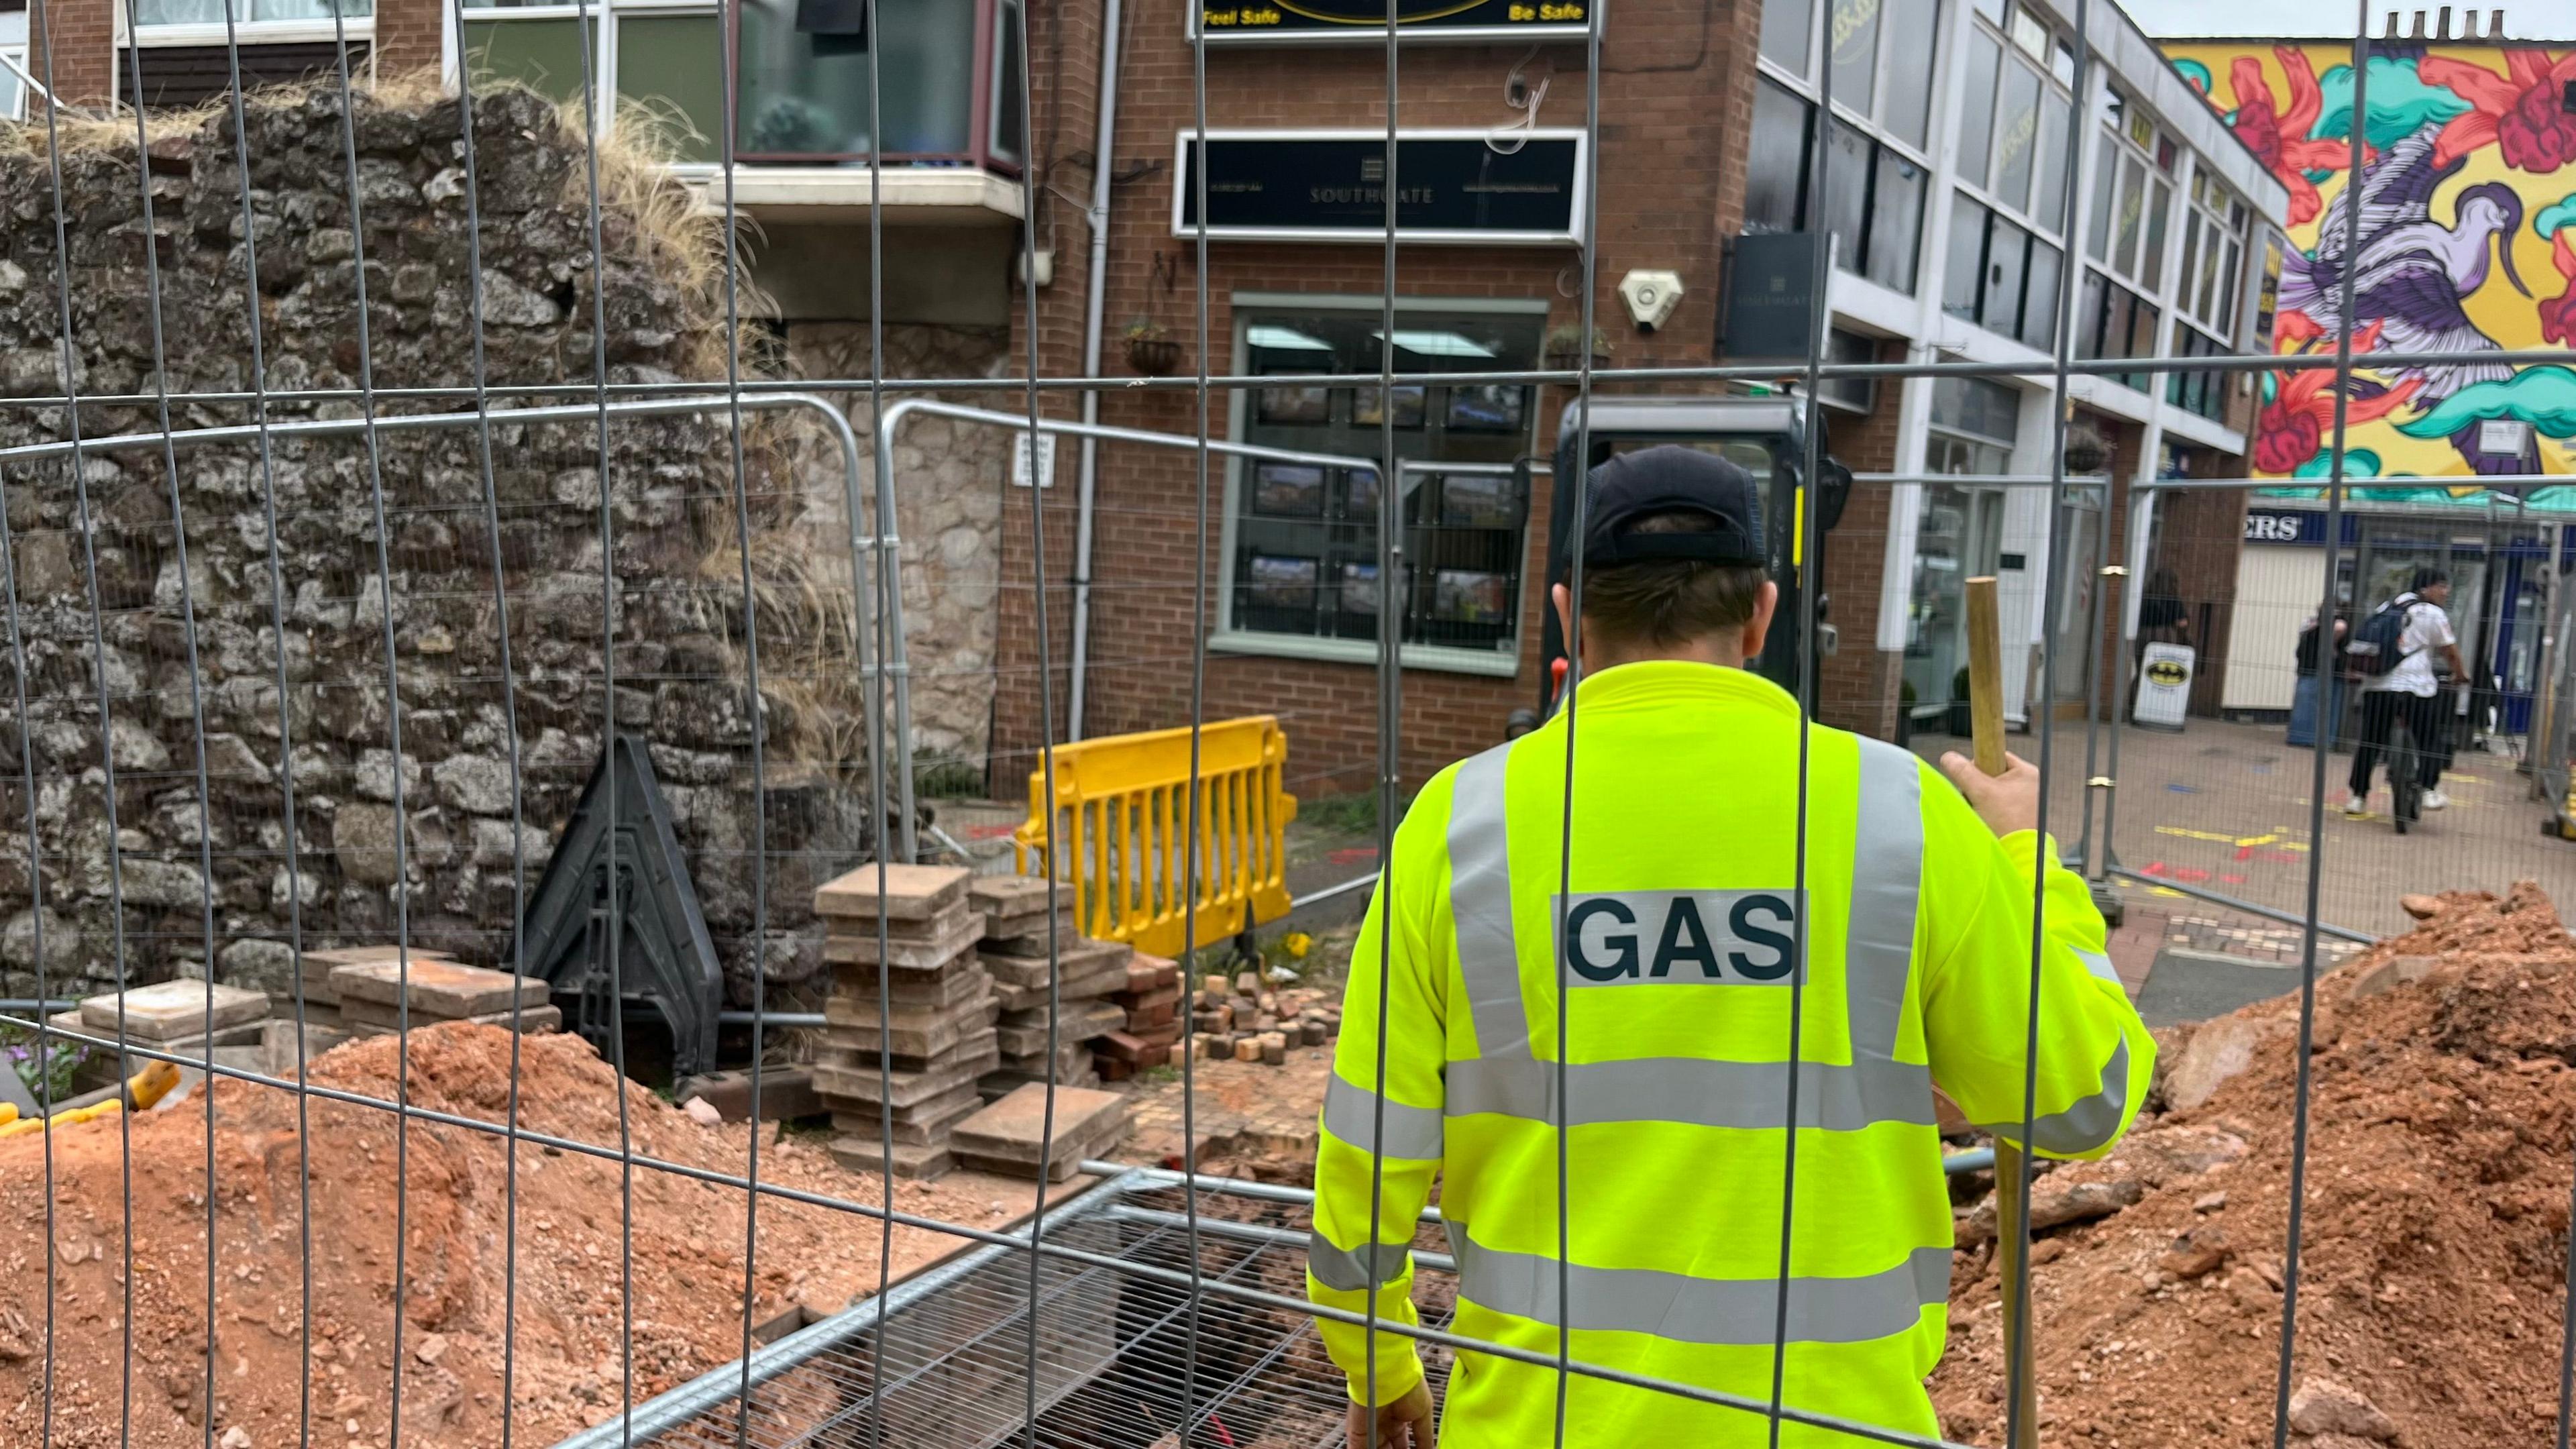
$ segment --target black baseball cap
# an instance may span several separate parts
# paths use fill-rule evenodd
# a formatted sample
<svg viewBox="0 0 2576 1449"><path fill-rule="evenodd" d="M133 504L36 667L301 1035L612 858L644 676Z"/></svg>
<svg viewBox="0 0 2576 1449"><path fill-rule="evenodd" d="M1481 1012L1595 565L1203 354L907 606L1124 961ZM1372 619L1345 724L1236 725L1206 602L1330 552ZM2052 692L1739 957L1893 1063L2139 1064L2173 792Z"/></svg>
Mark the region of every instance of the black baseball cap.
<svg viewBox="0 0 2576 1449"><path fill-rule="evenodd" d="M1582 554L1587 571L1649 561L1683 560L1730 565L1759 565L1765 562L1758 487L1747 469L1722 457L1681 445L1663 445L1617 455L1593 470ZM1699 512L1716 520L1710 531L1636 533L1633 526L1643 518L1669 512Z"/></svg>

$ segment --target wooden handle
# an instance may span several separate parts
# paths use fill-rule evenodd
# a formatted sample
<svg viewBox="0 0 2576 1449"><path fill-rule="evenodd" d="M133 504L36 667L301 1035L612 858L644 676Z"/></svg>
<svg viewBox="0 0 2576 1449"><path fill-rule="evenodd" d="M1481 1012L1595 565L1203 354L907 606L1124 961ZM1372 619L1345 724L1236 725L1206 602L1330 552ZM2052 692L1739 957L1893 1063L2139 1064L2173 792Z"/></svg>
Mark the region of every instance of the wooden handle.
<svg viewBox="0 0 2576 1449"><path fill-rule="evenodd" d="M2011 1449L2036 1449L2038 1439L2033 1347L2026 1341L2017 1361L2011 1347L2020 1333L2022 1299L2015 1286L2022 1280L2024 1229L2019 1188L2024 1175L2023 1154L2016 1146L1998 1138L1995 1157L1998 1267L2003 1294L2003 1327L2008 1377L2019 1367L2015 1389L2018 1429ZM1965 580L1965 620L1968 638L1969 697L1974 761L1983 774L1999 777L2008 767L2004 722L1997 579L1990 576Z"/></svg>
<svg viewBox="0 0 2576 1449"><path fill-rule="evenodd" d="M2007 770L2000 647L1998 584L1994 577L1978 577L1965 580L1965 597L1970 709L1975 764L1986 775L1999 776Z"/></svg>

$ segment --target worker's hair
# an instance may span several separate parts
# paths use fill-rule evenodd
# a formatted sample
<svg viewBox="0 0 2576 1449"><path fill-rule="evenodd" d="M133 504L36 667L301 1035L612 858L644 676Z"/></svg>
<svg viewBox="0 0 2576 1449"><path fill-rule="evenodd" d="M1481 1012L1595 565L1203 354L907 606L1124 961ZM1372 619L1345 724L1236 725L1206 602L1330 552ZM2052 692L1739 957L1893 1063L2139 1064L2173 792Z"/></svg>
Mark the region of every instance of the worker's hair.
<svg viewBox="0 0 2576 1449"><path fill-rule="evenodd" d="M1668 646L1747 625L1752 620L1767 573L1759 564L1721 564L1690 560L1648 560L1587 571L1580 602L1582 617L1606 639ZM1631 534L1715 532L1719 521L1711 514L1694 510L1675 510L1646 515L1623 532Z"/></svg>
<svg viewBox="0 0 2576 1449"><path fill-rule="evenodd" d="M2410 592L2420 593L2427 588L2449 582L2449 575L2442 568L2431 566L2421 566L2415 570L2410 587Z"/></svg>

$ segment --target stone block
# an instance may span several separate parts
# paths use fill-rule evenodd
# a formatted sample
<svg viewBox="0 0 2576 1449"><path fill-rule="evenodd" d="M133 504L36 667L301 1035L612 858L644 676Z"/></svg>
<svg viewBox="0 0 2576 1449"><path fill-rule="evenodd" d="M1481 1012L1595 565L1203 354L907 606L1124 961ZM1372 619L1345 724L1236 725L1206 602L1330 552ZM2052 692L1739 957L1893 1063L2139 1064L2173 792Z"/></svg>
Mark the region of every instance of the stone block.
<svg viewBox="0 0 2576 1449"><path fill-rule="evenodd" d="M406 954L411 961L455 959L448 953L414 947L406 953L394 944L383 944L303 951L297 968L308 1002L335 1003L340 999L330 983L330 973L340 966L394 960Z"/></svg>
<svg viewBox="0 0 2576 1449"><path fill-rule="evenodd" d="M1101 996L1122 988L1126 977L1126 961L1131 949L1120 942L1086 942L1059 953L1055 966L1059 997L1066 999ZM1045 957L1028 958L983 956L984 967L1002 985L1043 989L1049 982L1049 963Z"/></svg>
<svg viewBox="0 0 2576 1449"><path fill-rule="evenodd" d="M893 1150L893 1176L922 1181L933 1181L956 1169L957 1161L947 1144L911 1144L897 1143ZM882 1143L874 1137L842 1136L834 1139L827 1149L836 1162L846 1170L867 1173L882 1173L887 1165Z"/></svg>
<svg viewBox="0 0 2576 1449"><path fill-rule="evenodd" d="M122 1029L126 1039L157 1044L202 1037L213 1031L265 1018L269 1012L266 992L182 979L129 989L122 994ZM79 1009L83 1028L93 1034L114 1036L120 1027L119 993L86 998Z"/></svg>
<svg viewBox="0 0 2576 1449"><path fill-rule="evenodd" d="M826 1044L860 1053L888 1052L899 1058L929 1059L941 1056L974 1037L991 1031L998 1009L989 997L951 1007L926 1007L898 1004L888 1025L879 1024L876 1001L835 998L826 1001Z"/></svg>
<svg viewBox="0 0 2576 1449"><path fill-rule="evenodd" d="M890 1001L917 1006L954 1006L992 995L996 984L978 961L971 959L938 972L924 973L897 968L888 972L884 991ZM876 967L842 967L834 971L832 999L874 1004L880 995Z"/></svg>
<svg viewBox="0 0 2576 1449"><path fill-rule="evenodd" d="M994 1164L993 1169L1027 1177L1036 1176L1048 1122L1048 1091L1033 1083L1022 1086L956 1125L951 1134L951 1148L972 1165ZM1113 1147L1125 1128L1125 1098L1118 1094L1075 1087L1057 1087L1053 1094L1052 1179L1070 1177L1075 1161Z"/></svg>
<svg viewBox="0 0 2576 1449"><path fill-rule="evenodd" d="M261 1071L273 1077L295 1078L301 1066L350 1039L350 1032L341 1029L307 1024L300 1028L295 1021L272 1019L262 1023Z"/></svg>
<svg viewBox="0 0 2576 1449"><path fill-rule="evenodd" d="M386 1008L407 997L415 1020L424 1015L448 1020L506 1015L514 1000L532 1009L548 1004L551 988L547 981L450 962L414 960L383 960L335 967L331 984L346 1011L363 1003Z"/></svg>
<svg viewBox="0 0 2576 1449"><path fill-rule="evenodd" d="M814 1087L811 1068L796 1066L764 1066L759 1075L759 1120L790 1120L815 1115L825 1110ZM683 1079L675 1085L674 1100L683 1104L696 1099L707 1100L725 1121L739 1122L750 1118L753 1098L753 1073L747 1069L722 1071Z"/></svg>
<svg viewBox="0 0 2576 1449"><path fill-rule="evenodd" d="M881 914L891 920L929 920L964 899L972 873L964 868L871 862L818 887L814 903L816 914L830 918L873 918ZM883 895L879 894L881 869L883 873Z"/></svg>
<svg viewBox="0 0 2576 1449"><path fill-rule="evenodd" d="M916 970L936 970L972 954L982 934L982 916L961 907L927 922L902 924L924 926L923 930L888 931L882 944L878 939L875 918L833 922L824 944L825 960L837 963L870 964L886 963ZM884 924L897 925L891 918Z"/></svg>
<svg viewBox="0 0 2576 1449"><path fill-rule="evenodd" d="M828 1046L813 1067L815 1086L825 1099L860 1103L872 1111L882 1099L901 1109L972 1084L979 1076L999 1065L999 1053L988 1043L982 1052L956 1058L938 1067L924 1070L894 1070L882 1089L878 1064L872 1059L862 1060L860 1054Z"/></svg>
<svg viewBox="0 0 2576 1449"><path fill-rule="evenodd" d="M343 1018L352 1036L368 1037L392 1034L399 1029L399 1007L365 1002L350 1002L343 1005ZM409 1016L409 1029L420 1030L454 1021L507 1028L513 1025L513 1014L508 1010L462 1018L428 1016L415 1009ZM560 1008L550 1005L522 1007L516 1018L520 1030L527 1035L559 1031L562 1019Z"/></svg>

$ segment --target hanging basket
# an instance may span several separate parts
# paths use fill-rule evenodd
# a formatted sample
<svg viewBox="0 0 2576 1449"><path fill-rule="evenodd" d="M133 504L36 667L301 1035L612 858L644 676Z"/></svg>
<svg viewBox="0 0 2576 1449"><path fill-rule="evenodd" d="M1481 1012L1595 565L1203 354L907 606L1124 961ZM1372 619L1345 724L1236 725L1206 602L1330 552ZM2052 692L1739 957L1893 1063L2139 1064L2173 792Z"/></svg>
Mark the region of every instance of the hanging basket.
<svg viewBox="0 0 2576 1449"><path fill-rule="evenodd" d="M2101 473L2110 463L2110 448L2101 434L2089 427L2079 426L2069 431L2064 454L2065 471L2070 475L2089 476Z"/></svg>
<svg viewBox="0 0 2576 1449"><path fill-rule="evenodd" d="M1139 375L1160 377L1172 373L1180 364L1182 353L1181 344L1175 339L1139 336L1126 339L1126 353L1131 369Z"/></svg>

